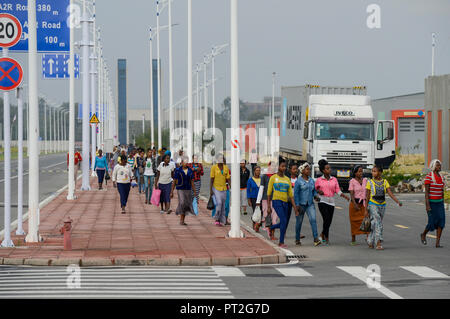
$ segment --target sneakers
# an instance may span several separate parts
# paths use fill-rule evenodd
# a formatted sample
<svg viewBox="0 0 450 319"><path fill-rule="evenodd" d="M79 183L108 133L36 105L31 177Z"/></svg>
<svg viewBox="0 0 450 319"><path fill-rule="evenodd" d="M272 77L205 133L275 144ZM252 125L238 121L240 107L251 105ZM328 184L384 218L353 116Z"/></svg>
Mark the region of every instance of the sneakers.
<svg viewBox="0 0 450 319"><path fill-rule="evenodd" d="M220 227L221 225L219 221L215 221L215 225Z"/></svg>
<svg viewBox="0 0 450 319"><path fill-rule="evenodd" d="M164 214L166 212L164 210L160 210L160 214Z"/></svg>
<svg viewBox="0 0 450 319"><path fill-rule="evenodd" d="M287 245L283 243L279 243L279 247L284 248L288 248L288 246Z"/></svg>

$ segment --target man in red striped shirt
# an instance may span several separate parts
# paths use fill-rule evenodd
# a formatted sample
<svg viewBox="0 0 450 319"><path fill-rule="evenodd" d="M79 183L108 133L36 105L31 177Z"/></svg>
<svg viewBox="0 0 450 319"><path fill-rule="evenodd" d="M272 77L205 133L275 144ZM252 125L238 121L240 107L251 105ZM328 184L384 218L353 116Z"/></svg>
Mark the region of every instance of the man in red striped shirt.
<svg viewBox="0 0 450 319"><path fill-rule="evenodd" d="M430 231L437 230L436 248L443 248L440 244L440 240L443 228L445 227L445 219L444 196L444 190L445 184L443 179L439 172L441 171L441 162L435 158L430 164L431 171L428 173L425 179L425 197L426 209L428 217L428 223L423 233L420 234L422 244L427 245L426 234Z"/></svg>

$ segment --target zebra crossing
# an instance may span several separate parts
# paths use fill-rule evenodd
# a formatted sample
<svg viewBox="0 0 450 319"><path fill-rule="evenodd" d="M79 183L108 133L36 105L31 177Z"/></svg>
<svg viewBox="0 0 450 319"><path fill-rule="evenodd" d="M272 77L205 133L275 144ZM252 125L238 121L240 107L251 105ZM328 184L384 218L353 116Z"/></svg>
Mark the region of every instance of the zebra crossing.
<svg viewBox="0 0 450 319"><path fill-rule="evenodd" d="M313 282L320 279L324 271L328 273L333 270L342 279L356 278L364 285L370 275L366 267L358 266L336 266L331 269L308 267L304 268L300 265L281 265L277 266L265 266L252 268L219 266L209 267L94 267L90 268L68 267L18 267L4 266L0 267L0 298L116 298L149 298L182 299L203 298L207 299L220 298L234 298L230 285L237 281L232 278L241 280L253 280L253 277L270 277L274 280L285 277L294 280L306 280ZM399 266L386 269L389 275L382 269L382 282L390 283L387 277L403 277L445 281L450 280L449 275L427 266ZM403 298L382 284L378 290L389 298Z"/></svg>
<svg viewBox="0 0 450 319"><path fill-rule="evenodd" d="M212 268L142 268L136 267L80 268L71 266L67 268L63 267L18 267L14 268L8 267L0 267L0 298L93 298L145 298L180 299L206 298L211 299L215 298L228 299L233 297L229 289Z"/></svg>

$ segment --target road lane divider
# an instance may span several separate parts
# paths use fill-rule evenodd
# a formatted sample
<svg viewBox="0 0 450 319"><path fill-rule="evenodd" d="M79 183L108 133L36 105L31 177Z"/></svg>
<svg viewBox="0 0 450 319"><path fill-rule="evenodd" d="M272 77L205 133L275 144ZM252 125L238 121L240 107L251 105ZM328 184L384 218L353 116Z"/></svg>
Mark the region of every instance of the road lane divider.
<svg viewBox="0 0 450 319"><path fill-rule="evenodd" d="M409 227L402 225L397 224L393 226L404 229L409 229Z"/></svg>
<svg viewBox="0 0 450 319"><path fill-rule="evenodd" d="M449 276L443 273L437 271L425 266L402 266L399 268L402 268L419 276L423 278L437 278L446 279L450 278Z"/></svg>

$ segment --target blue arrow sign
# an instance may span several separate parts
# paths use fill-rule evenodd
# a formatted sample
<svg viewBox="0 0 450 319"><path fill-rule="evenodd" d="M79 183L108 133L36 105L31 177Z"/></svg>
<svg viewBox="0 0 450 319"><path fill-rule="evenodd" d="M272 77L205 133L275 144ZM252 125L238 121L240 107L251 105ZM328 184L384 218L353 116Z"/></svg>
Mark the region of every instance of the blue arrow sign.
<svg viewBox="0 0 450 319"><path fill-rule="evenodd" d="M69 78L69 70L68 66L70 55L68 54L43 54L42 57L42 75L43 79L62 79ZM75 78L79 78L79 55L75 54L74 68L75 74Z"/></svg>
<svg viewBox="0 0 450 319"><path fill-rule="evenodd" d="M68 25L69 12L68 8L71 0L36 0L36 17L38 26L37 33L37 48L38 52L68 52L70 49L70 31ZM16 45L10 48L10 51L28 51L28 21L27 0L2 0L0 7L0 13L8 13L13 15L22 23L23 33L21 39Z"/></svg>

